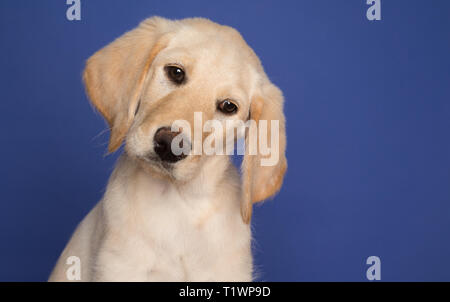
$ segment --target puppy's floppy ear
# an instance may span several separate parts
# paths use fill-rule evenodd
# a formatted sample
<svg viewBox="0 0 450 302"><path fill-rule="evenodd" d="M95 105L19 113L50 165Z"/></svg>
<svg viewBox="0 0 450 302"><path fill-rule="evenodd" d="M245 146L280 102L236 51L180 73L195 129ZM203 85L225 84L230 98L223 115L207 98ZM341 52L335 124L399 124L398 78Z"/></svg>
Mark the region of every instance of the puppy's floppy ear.
<svg viewBox="0 0 450 302"><path fill-rule="evenodd" d="M287 167L287 161L285 155L286 143L285 124L285 120L283 112L283 97L281 92L276 86L271 83L265 83L262 88L262 92L252 98L250 109L250 119L255 121L258 127L258 131L252 126L247 133L246 142L246 151L242 165L243 191L241 212L244 222L248 224L251 219L253 203L262 201L272 196L278 192L281 187ZM263 145L269 147L271 155L263 155L260 150L261 140L267 140ZM279 160L274 163L267 165L267 161L272 155ZM252 137L257 142L258 148L252 152ZM267 123L267 132L261 131L260 127L261 123ZM278 130L275 128L278 120Z"/></svg>
<svg viewBox="0 0 450 302"><path fill-rule="evenodd" d="M163 35L172 21L157 17L153 17L144 21L135 29L126 33L108 45L97 52L87 60L86 66L83 74L83 78L90 101L106 120L110 128L110 137L108 151L113 152L119 148L133 120L144 85L148 71L154 58L167 44L167 35Z"/></svg>

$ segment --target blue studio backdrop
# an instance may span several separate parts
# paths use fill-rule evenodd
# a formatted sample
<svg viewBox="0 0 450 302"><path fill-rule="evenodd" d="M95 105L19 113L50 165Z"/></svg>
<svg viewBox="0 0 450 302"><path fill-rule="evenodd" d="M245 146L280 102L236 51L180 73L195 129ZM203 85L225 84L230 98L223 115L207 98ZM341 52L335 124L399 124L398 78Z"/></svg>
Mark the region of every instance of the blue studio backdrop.
<svg viewBox="0 0 450 302"><path fill-rule="evenodd" d="M368 21L366 0L245 1L103 0L81 0L81 21L70 21L65 17L68 6L65 0L2 0L0 4L0 99L0 281L45 281L75 227L101 197L118 154L105 156L108 137L105 123L89 104L81 80L81 73L86 59L96 51L149 16L158 15L173 19L198 16L235 27L260 57L269 78L284 91L288 141L287 155L289 166L284 185L276 197L256 207L253 223L255 241L254 253L260 281L366 281L367 257L376 255L381 259L381 281L450 281L450 1L381 0L381 20Z"/></svg>

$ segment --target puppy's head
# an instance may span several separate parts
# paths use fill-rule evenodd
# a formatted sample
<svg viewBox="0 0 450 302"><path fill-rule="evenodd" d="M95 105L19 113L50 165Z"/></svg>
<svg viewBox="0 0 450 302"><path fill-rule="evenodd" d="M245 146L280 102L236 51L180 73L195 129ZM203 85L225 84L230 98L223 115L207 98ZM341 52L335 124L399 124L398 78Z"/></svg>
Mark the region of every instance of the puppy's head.
<svg viewBox="0 0 450 302"><path fill-rule="evenodd" d="M110 129L109 153L116 151L125 140L125 151L146 169L175 181L187 182L213 156L202 151L209 130L218 130L223 133L209 143L217 152L216 146L226 146L230 130L237 129L235 138L246 136L247 150L243 162L243 193L242 214L245 222L250 222L252 203L264 200L277 192L280 188L287 165L284 153L286 143L283 110L283 98L279 89L269 81L257 57L236 30L226 26L222 26L205 19L189 19L175 21L154 17L144 21L135 29L125 34L93 55L87 62L83 78L91 101L108 122ZM251 127L239 127L243 122L247 126L249 120L255 122L256 128L265 120L266 129L255 136L257 141L264 140L277 144L276 149L270 149L277 154L275 163L266 166L261 162L270 155L250 152L251 138L258 131ZM207 126L210 121L216 122ZM275 124L277 132L273 132Z"/></svg>

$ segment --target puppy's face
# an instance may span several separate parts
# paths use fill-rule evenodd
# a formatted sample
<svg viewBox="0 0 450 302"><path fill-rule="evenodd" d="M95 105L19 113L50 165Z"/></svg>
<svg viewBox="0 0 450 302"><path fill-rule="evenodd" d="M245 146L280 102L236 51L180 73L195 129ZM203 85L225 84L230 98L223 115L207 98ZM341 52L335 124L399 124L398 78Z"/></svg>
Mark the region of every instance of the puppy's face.
<svg viewBox="0 0 450 302"><path fill-rule="evenodd" d="M126 152L141 162L144 167L148 166L154 171L177 180L185 181L201 170L201 166L214 155L207 155L200 149L209 133L203 131L195 133L196 129L202 129L209 120L222 124L222 136L226 142L227 129L236 126L238 120L246 122L249 116L252 89L256 84L258 67L256 58L237 32L229 28L214 26L206 29L193 27L183 28L166 38L166 44L154 58L145 77L145 82L133 122L126 138ZM176 135L181 135L184 152L180 154L172 150L172 142ZM183 127L187 122L190 127Z"/></svg>
<svg viewBox="0 0 450 302"><path fill-rule="evenodd" d="M109 151L114 152L125 140L125 149L128 155L136 160L145 169L157 175L167 177L174 181L186 182L202 169L202 165L220 155L204 152L205 142L211 138L211 133L223 132L221 136L214 135L208 146L226 145L244 136L249 139L248 131L239 126L250 119L256 123L268 122L268 129L258 135L258 139L265 138L276 145L277 161L269 166L261 164L266 154L245 154L243 162L243 199L242 214L245 222L250 221L251 203L263 200L277 192L280 188L287 165L284 153L286 144L283 109L283 98L280 90L269 81L256 55L236 30L226 26L222 26L205 19L186 19L177 22L155 17L144 21L135 29L125 34L93 55L88 61L83 75L88 94L93 104L105 118L111 129ZM277 127L272 126L271 121L277 121Z"/></svg>

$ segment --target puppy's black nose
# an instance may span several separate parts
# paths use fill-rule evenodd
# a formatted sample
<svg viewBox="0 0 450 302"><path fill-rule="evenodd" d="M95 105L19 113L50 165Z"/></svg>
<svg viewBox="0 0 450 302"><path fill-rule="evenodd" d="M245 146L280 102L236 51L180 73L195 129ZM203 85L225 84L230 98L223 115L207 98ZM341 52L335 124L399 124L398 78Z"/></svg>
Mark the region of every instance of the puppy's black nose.
<svg viewBox="0 0 450 302"><path fill-rule="evenodd" d="M182 153L179 155L174 154L172 147L172 142L175 137L181 133L177 132L172 132L169 127L164 127L157 130L154 137L154 149L155 153L159 156L162 161L173 163L178 161L186 157L186 155ZM179 147L182 148L182 139Z"/></svg>

